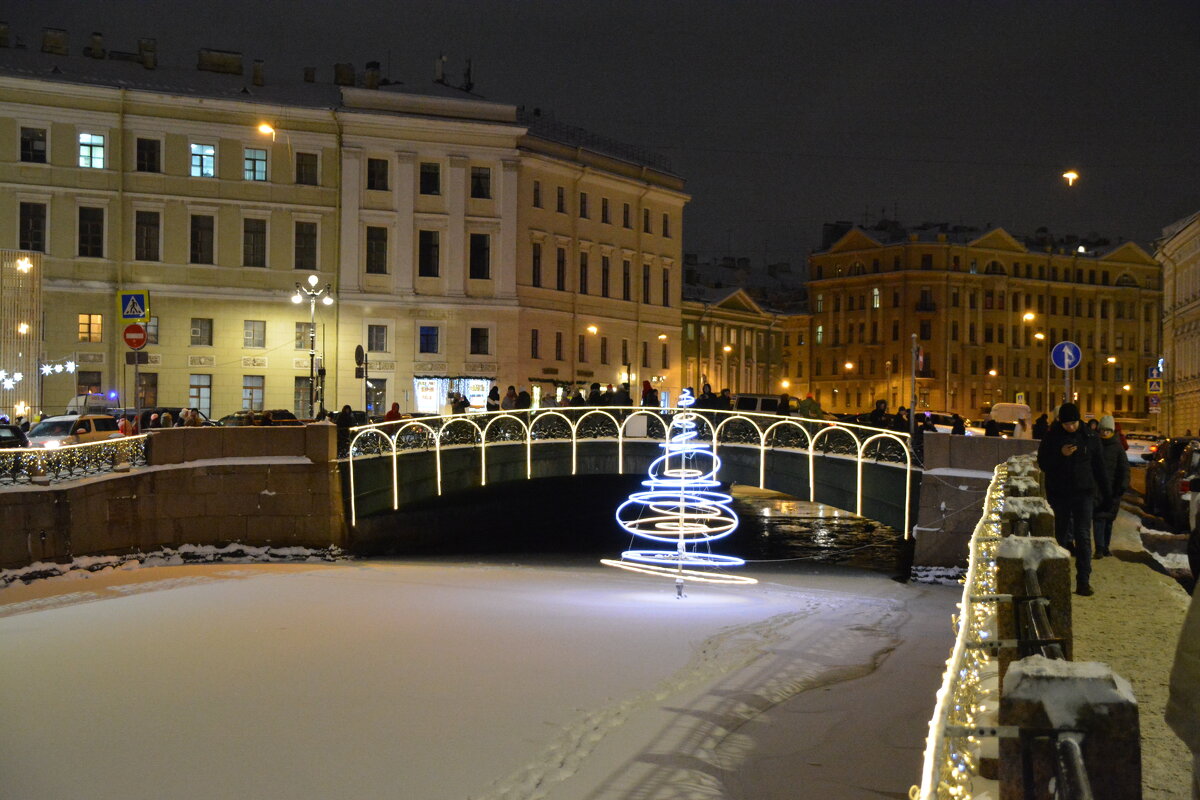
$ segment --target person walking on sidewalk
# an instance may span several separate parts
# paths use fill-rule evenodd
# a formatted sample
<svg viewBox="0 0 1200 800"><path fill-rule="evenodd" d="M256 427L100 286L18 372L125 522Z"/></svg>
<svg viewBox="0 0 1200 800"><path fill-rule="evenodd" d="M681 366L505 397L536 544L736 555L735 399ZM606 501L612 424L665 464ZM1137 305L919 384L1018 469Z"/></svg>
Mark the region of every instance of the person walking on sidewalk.
<svg viewBox="0 0 1200 800"><path fill-rule="evenodd" d="M1090 585L1093 509L1099 494L1099 508L1108 508L1112 501L1104 471L1099 440L1081 429L1079 408L1073 403L1065 403L1060 407L1056 420L1039 446L1038 466L1044 472L1047 499L1055 514L1055 532L1058 543L1073 553L1076 559L1076 593L1085 597L1095 594Z"/></svg>
<svg viewBox="0 0 1200 800"><path fill-rule="evenodd" d="M1166 722L1187 746L1193 756L1191 795L1194 800L1200 800L1200 604L1194 594L1183 624L1169 681L1169 693L1165 713Z"/></svg>
<svg viewBox="0 0 1200 800"><path fill-rule="evenodd" d="M1111 415L1105 415L1099 420L1100 448L1106 482L1111 502L1107 507L1098 506L1093 513L1093 534L1096 559L1111 556L1110 545L1114 520L1119 512L1121 499L1129 486L1130 472L1128 460L1117 436L1115 421Z"/></svg>

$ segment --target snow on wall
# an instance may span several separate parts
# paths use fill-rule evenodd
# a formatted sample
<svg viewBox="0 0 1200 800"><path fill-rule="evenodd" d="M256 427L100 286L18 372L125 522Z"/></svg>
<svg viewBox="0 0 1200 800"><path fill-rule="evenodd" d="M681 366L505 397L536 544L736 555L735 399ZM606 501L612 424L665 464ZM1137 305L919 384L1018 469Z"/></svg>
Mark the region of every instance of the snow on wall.
<svg viewBox="0 0 1200 800"><path fill-rule="evenodd" d="M1028 566L1036 568L1045 560L1056 559L1069 559L1070 553L1053 539L1045 537L1032 537L1010 536L1003 539L999 544L997 550L997 558L1020 559Z"/></svg>
<svg viewBox="0 0 1200 800"><path fill-rule="evenodd" d="M1079 724L1080 712L1086 707L1096 705L1131 704L1136 706L1137 702L1129 682L1113 672L1109 665L1098 662L1075 662L1051 659L1037 654L1012 663L1004 679L1004 696L1009 699L1037 702L1043 704L1049 722L1057 728L1072 728Z"/></svg>

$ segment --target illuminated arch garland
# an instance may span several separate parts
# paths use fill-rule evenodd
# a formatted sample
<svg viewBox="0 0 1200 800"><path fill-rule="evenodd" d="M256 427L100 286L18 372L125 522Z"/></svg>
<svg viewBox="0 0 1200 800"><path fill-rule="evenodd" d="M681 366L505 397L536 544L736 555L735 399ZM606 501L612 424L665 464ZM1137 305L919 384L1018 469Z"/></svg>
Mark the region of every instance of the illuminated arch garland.
<svg viewBox="0 0 1200 800"><path fill-rule="evenodd" d="M673 545L674 549L633 549L623 552L620 560L602 559L603 564L646 574L674 577L678 596L682 597L684 579L700 582L744 584L758 583L754 578L730 575L715 570L743 565L745 560L732 556L697 551L697 546L728 536L738 526L738 517L731 508L732 496L715 490L721 483L715 478L720 466L720 459L697 438L697 415L689 409L695 401L689 390L684 389L677 404L686 410L674 415L666 439L660 446L665 452L650 465L644 491L634 492L616 511L617 523L633 536Z"/></svg>

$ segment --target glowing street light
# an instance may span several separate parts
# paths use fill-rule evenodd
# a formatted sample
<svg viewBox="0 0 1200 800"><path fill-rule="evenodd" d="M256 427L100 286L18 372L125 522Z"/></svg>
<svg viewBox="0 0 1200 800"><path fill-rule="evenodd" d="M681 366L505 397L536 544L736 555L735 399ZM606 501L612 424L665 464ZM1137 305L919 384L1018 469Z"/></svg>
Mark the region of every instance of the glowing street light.
<svg viewBox="0 0 1200 800"><path fill-rule="evenodd" d="M586 327L587 332L592 335L596 335L598 332L598 327L594 324Z"/></svg>
<svg viewBox="0 0 1200 800"><path fill-rule="evenodd" d="M1031 311L1027 311L1022 317L1023 321L1028 322L1032 322L1036 317L1035 313Z"/></svg>
<svg viewBox="0 0 1200 800"><path fill-rule="evenodd" d="M309 405L308 410L310 418L314 416L316 386L315 381L315 308L318 298L325 307L333 304L332 291L331 285L327 283L324 288L316 288L319 280L315 274L309 274L306 287L298 281L295 285L295 292L290 300L295 304L301 304L306 297L310 303L309 350Z"/></svg>
<svg viewBox="0 0 1200 800"><path fill-rule="evenodd" d="M987 374L990 376L994 377L998 375L998 374L997 370L993 368L989 370Z"/></svg>
<svg viewBox="0 0 1200 800"><path fill-rule="evenodd" d="M31 260L27 257L22 257L16 261L15 266L18 271L24 273L28 273L31 269L32 265Z"/></svg>
<svg viewBox="0 0 1200 800"><path fill-rule="evenodd" d="M1072 186L1075 181L1079 179L1079 174L1073 170L1069 170L1061 175L1067 182L1069 187Z"/></svg>
<svg viewBox="0 0 1200 800"><path fill-rule="evenodd" d="M1042 332L1038 332L1034 334L1034 338L1039 341L1041 341L1045 339L1046 338L1044 333Z"/></svg>
<svg viewBox="0 0 1200 800"><path fill-rule="evenodd" d="M272 141L275 141L276 133L275 129L269 124L264 122L258 125L257 128L258 132L264 135L269 135L272 137Z"/></svg>
<svg viewBox="0 0 1200 800"><path fill-rule="evenodd" d="M1117 358L1114 356L1110 356L1105 360L1110 364L1114 364L1117 362Z"/></svg>
<svg viewBox="0 0 1200 800"><path fill-rule="evenodd" d="M848 371L853 370L855 364L851 361L846 361L844 364L844 368Z"/></svg>
<svg viewBox="0 0 1200 800"><path fill-rule="evenodd" d="M787 379L782 379L780 383L781 388L786 389L790 388L791 384Z"/></svg>

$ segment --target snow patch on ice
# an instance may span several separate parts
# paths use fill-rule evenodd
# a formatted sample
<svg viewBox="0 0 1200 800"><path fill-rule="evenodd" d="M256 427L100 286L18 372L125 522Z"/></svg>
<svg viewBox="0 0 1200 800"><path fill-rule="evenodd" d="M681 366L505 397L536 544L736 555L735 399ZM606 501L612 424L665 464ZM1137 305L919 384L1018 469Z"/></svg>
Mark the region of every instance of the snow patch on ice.
<svg viewBox="0 0 1200 800"><path fill-rule="evenodd" d="M956 566L952 567L936 566L913 566L910 575L910 582L922 584L947 585L961 585L966 574L966 568Z"/></svg>

